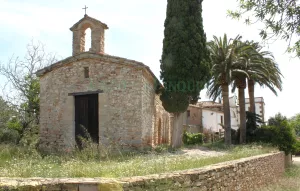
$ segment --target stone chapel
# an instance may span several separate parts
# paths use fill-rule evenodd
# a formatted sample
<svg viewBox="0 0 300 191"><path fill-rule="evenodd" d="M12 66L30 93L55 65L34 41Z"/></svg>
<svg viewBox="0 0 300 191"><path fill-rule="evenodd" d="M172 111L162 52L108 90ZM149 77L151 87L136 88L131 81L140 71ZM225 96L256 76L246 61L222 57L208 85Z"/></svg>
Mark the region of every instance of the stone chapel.
<svg viewBox="0 0 300 191"><path fill-rule="evenodd" d="M158 80L149 67L140 62L136 61L109 55L105 53L105 32L108 28L107 25L85 14L83 18L73 25L70 29L73 34L73 55L67 58L40 70L36 73L40 80L40 146L44 149L60 149L72 148L76 145L78 136L84 136L83 128L88 132L93 141L100 144L117 144L123 147L134 148L138 148L152 147L159 144L170 144L172 120L171 115L165 111L156 91L157 86L161 86ZM91 48L85 52L85 32L87 28L91 28Z"/></svg>

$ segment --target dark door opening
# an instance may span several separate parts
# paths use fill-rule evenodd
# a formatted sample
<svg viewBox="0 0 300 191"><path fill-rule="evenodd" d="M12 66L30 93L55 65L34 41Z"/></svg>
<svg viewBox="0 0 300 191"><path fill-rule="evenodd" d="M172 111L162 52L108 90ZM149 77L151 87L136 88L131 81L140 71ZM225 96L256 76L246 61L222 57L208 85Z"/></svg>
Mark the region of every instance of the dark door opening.
<svg viewBox="0 0 300 191"><path fill-rule="evenodd" d="M98 120L99 122L98 115L98 94L91 94L89 95L85 95L75 96L75 138L78 146L81 147L81 142L79 137L88 138L89 135L93 142L99 143L99 137Z"/></svg>

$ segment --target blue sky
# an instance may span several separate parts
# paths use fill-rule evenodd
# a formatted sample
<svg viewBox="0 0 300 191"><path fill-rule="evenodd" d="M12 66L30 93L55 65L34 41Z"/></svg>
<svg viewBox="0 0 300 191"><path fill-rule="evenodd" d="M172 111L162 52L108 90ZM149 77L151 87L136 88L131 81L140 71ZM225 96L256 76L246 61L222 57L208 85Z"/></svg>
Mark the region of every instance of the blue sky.
<svg viewBox="0 0 300 191"><path fill-rule="evenodd" d="M162 44L167 1L163 0L87 0L83 1L67 0L53 0L49 1L33 0L0 0L0 62L5 64L12 55L23 57L26 50L26 46L32 39L40 41L46 45L47 52L55 53L64 58L72 55L72 34L69 28L80 19L84 16L83 6L88 5L87 14L105 23L110 27L106 32L105 53L140 61L148 65L157 77L159 77L159 62L162 51ZM298 83L300 79L298 72L300 68L299 58L291 58L291 55L284 53L288 43L281 41L276 41L265 48L273 53L285 78L283 80L283 91L279 93L278 98L267 89L263 89L257 86L255 90L255 96L260 97L264 97L266 106L266 117L272 116L279 112L290 117L300 112L300 102L293 97L298 97L297 92ZM236 0L204 0L203 5L203 11L204 27L208 40L211 40L213 35L221 36L225 33L232 38L239 34L242 35L244 40L251 40L260 41L259 29L263 26L259 24L247 26L241 21L232 20L226 16L226 10L236 8ZM205 95L206 90L202 90L201 94L202 100L209 100ZM0 86L4 79L0 77Z"/></svg>

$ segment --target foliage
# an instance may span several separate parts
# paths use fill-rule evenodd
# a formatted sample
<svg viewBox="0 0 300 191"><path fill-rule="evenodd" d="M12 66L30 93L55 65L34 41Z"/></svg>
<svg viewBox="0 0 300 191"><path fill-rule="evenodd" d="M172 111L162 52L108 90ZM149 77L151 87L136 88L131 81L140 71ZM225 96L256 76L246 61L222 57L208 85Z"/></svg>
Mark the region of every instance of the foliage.
<svg viewBox="0 0 300 191"><path fill-rule="evenodd" d="M239 129L235 130L236 129L231 129L231 137L232 141L231 139L233 145L234 144L238 144L240 139L240 133Z"/></svg>
<svg viewBox="0 0 300 191"><path fill-rule="evenodd" d="M7 112L5 106L3 111L0 111L0 129L2 119L6 118L5 124L6 124L8 129L13 129L20 134L17 143L26 144L35 144L39 140L37 139L39 119L39 94L40 90L39 80L35 73L38 70L56 61L55 55L45 53L43 44L32 42L27 45L27 52L22 61L17 57L12 57L7 64L0 64L0 74L5 78L5 89L3 89L5 102L13 112ZM2 99L0 99L0 106L4 105ZM14 115L15 118L8 122ZM3 113L7 115L1 115ZM4 131L8 133L8 130Z"/></svg>
<svg viewBox="0 0 300 191"><path fill-rule="evenodd" d="M300 114L296 114L298 115L293 116L289 121L291 125L295 130L297 136L300 137Z"/></svg>
<svg viewBox="0 0 300 191"><path fill-rule="evenodd" d="M165 144L162 144L157 146L154 148L154 151L157 153L163 153L175 151L173 150L172 149L169 145Z"/></svg>
<svg viewBox="0 0 300 191"><path fill-rule="evenodd" d="M220 134L217 132L212 131L208 129L204 128L202 133L203 135L203 142L206 143L217 142L221 140L224 141L224 138L220 137ZM223 124L218 124L221 125Z"/></svg>
<svg viewBox="0 0 300 191"><path fill-rule="evenodd" d="M201 133L190 133L186 131L185 131L183 135L183 140L184 144L189 145L201 144L203 143L203 139L204 135Z"/></svg>
<svg viewBox="0 0 300 191"><path fill-rule="evenodd" d="M165 22L165 27L163 45L163 51L161 61L161 78L164 84L164 89L160 98L162 101L164 108L171 113L181 113L185 111L190 103L195 103L198 101L200 92L204 87L205 83L209 80L210 75L209 71L210 67L209 57L209 53L206 47L206 36L203 29L202 10L202 0L168 0L167 10L167 14Z"/></svg>
<svg viewBox="0 0 300 191"><path fill-rule="evenodd" d="M273 144L279 147L279 150L283 151L287 154L291 153L293 150L294 144L296 144L296 139L294 129L289 125L287 121L282 121L279 126L274 126L272 127L274 131Z"/></svg>
<svg viewBox="0 0 300 191"><path fill-rule="evenodd" d="M17 113L10 104L6 101L0 96L0 109L1 107L0 114L0 130L1 128L5 128L7 127L7 123L12 117L17 115Z"/></svg>
<svg viewBox="0 0 300 191"><path fill-rule="evenodd" d="M17 144L19 142L20 138L20 136L17 130L6 128L0 128L0 143L10 143Z"/></svg>
<svg viewBox="0 0 300 191"><path fill-rule="evenodd" d="M264 124L264 123L261 118L258 114L247 111L246 114L246 138L247 142L253 142L256 138L255 132L260 126Z"/></svg>
<svg viewBox="0 0 300 191"><path fill-rule="evenodd" d="M274 117L270 117L268 120L268 125L271 126L279 126L282 122L286 122L287 120L287 118L280 113L277 113Z"/></svg>
<svg viewBox="0 0 300 191"><path fill-rule="evenodd" d="M252 47L247 54L248 61L246 66L245 64L245 69L248 73L251 80L255 80L253 81L258 84L262 87L266 87L270 90L277 96L277 92L276 89L277 89L282 92L282 79L280 79L284 76L282 75L278 65L276 62L274 57L272 53L268 51L262 51L263 47L257 42L251 41L246 41L245 43Z"/></svg>
<svg viewBox="0 0 300 191"><path fill-rule="evenodd" d="M251 141L256 142L273 143L273 136L275 136L275 134L272 127L270 126L265 125L261 126L262 127L256 129L253 133L254 135L253 134L253 139L248 139Z"/></svg>
<svg viewBox="0 0 300 191"><path fill-rule="evenodd" d="M17 113L9 103L8 103L2 99L1 95L0 98L0 109L1 107L0 114L0 143L13 143L15 144L19 142L20 138L19 131L21 127L21 126L17 118L16 117Z"/></svg>
<svg viewBox="0 0 300 191"><path fill-rule="evenodd" d="M27 94L26 101L21 104L21 107L24 112L25 110L26 116L27 114L29 118L33 118L35 120L36 124L39 124L39 108L40 110L39 103L39 99L40 87L39 80L36 76L32 76L29 75L25 76L25 85L24 89L26 96Z"/></svg>
<svg viewBox="0 0 300 191"><path fill-rule="evenodd" d="M267 153L274 151L274 148L262 146L264 147L248 145L233 147L228 148L224 154L220 156L206 157L191 157L187 155L181 155L177 153L164 153L160 154L152 153L148 154L136 153L124 153L117 155L110 155L106 157L104 153L105 147L99 150L99 147L87 148L84 150L76 150L72 152L65 152L61 155L49 155L43 156L34 149L28 149L28 147L18 147L14 145L0 145L0 168L1 176L8 177L53 177L57 178L62 177L120 177L139 176L151 174L169 172L188 169L197 168L213 164L256 155Z"/></svg>
<svg viewBox="0 0 300 191"><path fill-rule="evenodd" d="M294 151L296 140L295 132L292 126L289 124L287 119L279 113L274 116L276 117L271 117L269 120L269 125L258 128L252 133L254 133L252 141L270 143L279 148L279 150L283 151L287 154L288 154Z"/></svg>
<svg viewBox="0 0 300 191"><path fill-rule="evenodd" d="M231 125L230 111L229 100L229 96L228 98L229 92L228 87L232 80L232 75L239 72L232 67L235 61L236 56L235 55L237 43L242 37L238 36L234 39L228 40L227 36L228 35L224 34L223 38L218 38L214 35L214 40L209 42L207 45L211 55L212 68L211 69L212 78L210 80L207 84L207 93L208 97L209 97L215 101L218 98L222 97L223 99L224 118L225 140L226 144L231 144L231 131L230 133Z"/></svg>
<svg viewBox="0 0 300 191"><path fill-rule="evenodd" d="M265 27L260 31L260 35L263 40L269 40L275 37L283 39L288 41L288 51L290 52L294 51L298 57L300 54L300 41L298 38L300 33L299 28L300 19L298 15L300 14L300 7L296 0L276 0L278 1L270 0L238 0L238 6L239 10L233 11L228 11L228 15L236 19L240 19L246 16L245 22L248 24L252 24L260 21L264 23ZM296 42L293 44L291 44L295 36ZM250 13L250 17L249 18L248 13Z"/></svg>
<svg viewBox="0 0 300 191"><path fill-rule="evenodd" d="M16 117L12 117L7 123L6 125L8 129L12 129L17 131L20 132L21 132L22 128L22 124L21 123Z"/></svg>
<svg viewBox="0 0 300 191"><path fill-rule="evenodd" d="M239 60L239 53L242 49L238 46L242 36L237 36L233 39L228 39L225 33L224 36L219 38L213 35L213 41L209 41L207 45L211 55L212 65L211 71L212 77L207 85L208 89L207 94L214 101L222 95L222 85L228 86L233 80L233 76L237 76L240 73L244 72L238 69L239 68L234 68L234 64Z"/></svg>
<svg viewBox="0 0 300 191"><path fill-rule="evenodd" d="M293 149L292 154L298 155L299 157L300 153L300 140L296 140L296 142L293 146Z"/></svg>

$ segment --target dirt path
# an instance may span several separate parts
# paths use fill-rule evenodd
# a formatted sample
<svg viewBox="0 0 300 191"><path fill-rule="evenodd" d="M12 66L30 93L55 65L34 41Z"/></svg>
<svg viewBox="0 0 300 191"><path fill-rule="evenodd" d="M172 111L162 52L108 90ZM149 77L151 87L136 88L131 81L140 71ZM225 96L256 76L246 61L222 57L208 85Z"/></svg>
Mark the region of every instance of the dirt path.
<svg viewBox="0 0 300 191"><path fill-rule="evenodd" d="M297 165L300 165L300 156L296 156L298 157L293 157L293 163Z"/></svg>
<svg viewBox="0 0 300 191"><path fill-rule="evenodd" d="M223 151L219 151L209 150L209 149L205 147L197 146L198 147L190 148L185 148L181 150L176 152L176 154L184 155L188 156L197 157L206 157L221 156L227 153Z"/></svg>

